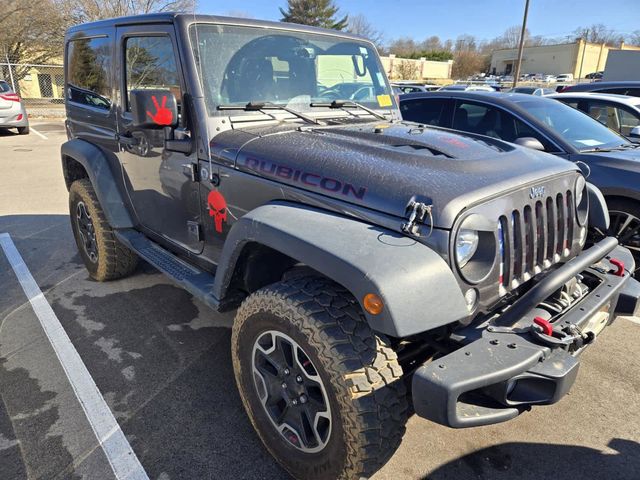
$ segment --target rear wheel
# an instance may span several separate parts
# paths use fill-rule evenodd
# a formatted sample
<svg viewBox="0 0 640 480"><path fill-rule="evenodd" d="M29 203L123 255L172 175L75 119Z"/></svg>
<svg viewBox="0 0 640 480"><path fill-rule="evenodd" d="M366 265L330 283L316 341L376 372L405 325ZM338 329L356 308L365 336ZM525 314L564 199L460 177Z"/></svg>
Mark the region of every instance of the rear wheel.
<svg viewBox="0 0 640 480"><path fill-rule="evenodd" d="M118 241L106 219L90 181L86 179L76 180L71 186L69 196L70 217L73 232L80 254L91 277L99 281L113 280L124 277L133 272L137 264L138 258L136 254Z"/></svg>
<svg viewBox="0 0 640 480"><path fill-rule="evenodd" d="M25 135L29 134L30 130L29 126L26 126L22 127L17 127L18 134L21 135Z"/></svg>
<svg viewBox="0 0 640 480"><path fill-rule="evenodd" d="M232 354L237 385L247 413L264 445L280 464L295 477L301 479L357 479L370 476L385 464L398 447L404 432L408 409L406 389L402 379L402 370L388 340L370 329L355 299L344 289L330 280L315 275L292 278L266 287L248 297L238 311L233 329Z"/></svg>

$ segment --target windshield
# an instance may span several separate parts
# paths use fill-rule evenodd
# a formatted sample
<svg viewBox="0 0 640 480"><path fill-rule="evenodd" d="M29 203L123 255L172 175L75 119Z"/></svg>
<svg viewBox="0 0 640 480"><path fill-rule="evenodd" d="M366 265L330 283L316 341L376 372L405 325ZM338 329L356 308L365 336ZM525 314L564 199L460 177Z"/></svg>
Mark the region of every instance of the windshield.
<svg viewBox="0 0 640 480"><path fill-rule="evenodd" d="M533 102L528 101L518 102L521 107L555 132L575 148L580 151L612 148L629 143L625 138L617 134L589 116L578 110L552 99Z"/></svg>
<svg viewBox="0 0 640 480"><path fill-rule="evenodd" d="M350 100L376 110L389 111L393 108L393 97L381 64L373 47L368 43L334 36L290 31L266 30L262 28L208 24L196 24L191 27L190 36L209 114L214 115L247 114L241 111L217 110L220 105L244 105L250 102L263 102L286 106L298 110L311 111L310 104L343 100Z"/></svg>

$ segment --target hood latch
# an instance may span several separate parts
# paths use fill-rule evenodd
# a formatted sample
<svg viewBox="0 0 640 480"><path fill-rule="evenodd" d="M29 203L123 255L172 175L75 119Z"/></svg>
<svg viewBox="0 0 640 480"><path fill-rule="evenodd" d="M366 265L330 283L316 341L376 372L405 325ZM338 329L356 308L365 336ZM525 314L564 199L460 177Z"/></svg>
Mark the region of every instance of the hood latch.
<svg viewBox="0 0 640 480"><path fill-rule="evenodd" d="M433 227L432 205L416 201L412 199L407 206L406 211L408 215L408 221L402 224L401 228L404 233L410 234L416 236L420 236L419 223L425 224L425 216L429 218L428 222L430 229L427 236L431 235Z"/></svg>

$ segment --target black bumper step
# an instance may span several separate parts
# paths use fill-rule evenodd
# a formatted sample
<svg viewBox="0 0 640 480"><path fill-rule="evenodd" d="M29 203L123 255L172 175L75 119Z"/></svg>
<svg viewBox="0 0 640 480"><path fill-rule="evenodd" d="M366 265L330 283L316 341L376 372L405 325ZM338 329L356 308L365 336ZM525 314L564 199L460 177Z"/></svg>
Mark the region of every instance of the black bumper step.
<svg viewBox="0 0 640 480"><path fill-rule="evenodd" d="M173 281L184 288L194 296L215 310L219 310L220 302L212 293L215 276L183 261L173 254L152 241L142 234L134 230L119 230L114 233L121 242L134 251L143 259L166 275Z"/></svg>

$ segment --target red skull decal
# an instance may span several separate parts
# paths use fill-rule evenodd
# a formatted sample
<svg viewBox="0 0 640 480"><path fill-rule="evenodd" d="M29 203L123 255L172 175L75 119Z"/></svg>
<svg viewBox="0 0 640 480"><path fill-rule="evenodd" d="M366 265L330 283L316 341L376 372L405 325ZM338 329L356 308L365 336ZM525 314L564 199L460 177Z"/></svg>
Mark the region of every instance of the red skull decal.
<svg viewBox="0 0 640 480"><path fill-rule="evenodd" d="M227 205L225 200L221 193L215 190L208 193L207 206L209 211L209 215L214 218L215 224L215 228L218 233L222 233L223 229L223 222L227 222Z"/></svg>

